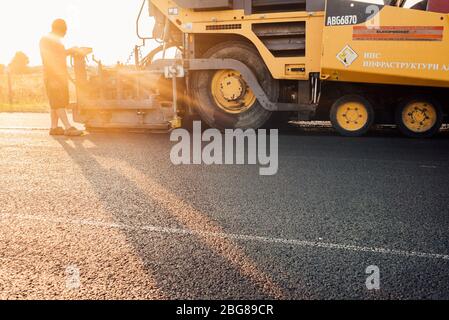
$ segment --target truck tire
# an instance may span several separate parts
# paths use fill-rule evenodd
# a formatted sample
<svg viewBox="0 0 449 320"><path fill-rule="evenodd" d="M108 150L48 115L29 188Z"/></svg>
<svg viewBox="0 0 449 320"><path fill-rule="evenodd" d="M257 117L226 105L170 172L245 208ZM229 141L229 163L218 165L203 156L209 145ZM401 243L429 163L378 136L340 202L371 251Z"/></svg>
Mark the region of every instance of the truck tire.
<svg viewBox="0 0 449 320"><path fill-rule="evenodd" d="M211 127L222 130L227 129L259 129L270 119L272 112L265 110L257 100L254 94L241 77L239 72L231 70L215 70L213 71L201 71L195 72L192 78L191 90L195 102L196 110L204 121ZM222 59L235 59L241 61L253 71L260 84L271 101L277 101L279 94L279 82L272 78L271 74L256 49L244 42L236 41L230 41L219 44L213 47L206 52L203 58Z"/></svg>
<svg viewBox="0 0 449 320"><path fill-rule="evenodd" d="M334 129L343 136L350 137L359 137L365 135L373 125L375 114L371 103L363 97L359 95L346 95L336 101L331 108L330 117Z"/></svg>
<svg viewBox="0 0 449 320"><path fill-rule="evenodd" d="M413 138L430 138L440 131L443 121L443 113L441 105L437 101L425 96L418 96L408 99L400 104L396 111L396 122L400 130L405 136Z"/></svg>

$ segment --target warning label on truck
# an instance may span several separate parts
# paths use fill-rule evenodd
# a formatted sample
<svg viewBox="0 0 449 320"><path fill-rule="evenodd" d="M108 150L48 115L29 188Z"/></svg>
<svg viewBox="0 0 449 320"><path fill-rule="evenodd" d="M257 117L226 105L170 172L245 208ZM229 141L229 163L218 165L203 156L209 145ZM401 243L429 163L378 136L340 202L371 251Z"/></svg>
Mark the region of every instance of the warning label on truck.
<svg viewBox="0 0 449 320"><path fill-rule="evenodd" d="M444 26L389 26L377 27L355 26L353 28L353 40L387 41L443 41Z"/></svg>
<svg viewBox="0 0 449 320"><path fill-rule="evenodd" d="M346 47L337 54L337 59L341 62L342 62L345 67L349 67L358 57L358 55L348 44Z"/></svg>

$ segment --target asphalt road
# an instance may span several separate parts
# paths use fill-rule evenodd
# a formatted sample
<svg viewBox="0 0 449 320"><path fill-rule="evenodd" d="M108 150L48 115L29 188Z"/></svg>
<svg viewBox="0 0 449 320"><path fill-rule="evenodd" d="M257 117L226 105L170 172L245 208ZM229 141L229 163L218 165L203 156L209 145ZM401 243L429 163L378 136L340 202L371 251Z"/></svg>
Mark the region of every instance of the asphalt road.
<svg viewBox="0 0 449 320"><path fill-rule="evenodd" d="M0 255L0 299L57 299L329 299L449 299L449 134L445 133L432 140L409 140L392 133L375 133L360 139L345 139L325 130L281 135L279 143L279 173L271 177L259 177L258 166L172 166L169 157L171 145L167 134L95 133L73 139L49 137L41 127L15 125L0 113ZM369 291L366 286L366 268L373 265L380 269L380 290Z"/></svg>

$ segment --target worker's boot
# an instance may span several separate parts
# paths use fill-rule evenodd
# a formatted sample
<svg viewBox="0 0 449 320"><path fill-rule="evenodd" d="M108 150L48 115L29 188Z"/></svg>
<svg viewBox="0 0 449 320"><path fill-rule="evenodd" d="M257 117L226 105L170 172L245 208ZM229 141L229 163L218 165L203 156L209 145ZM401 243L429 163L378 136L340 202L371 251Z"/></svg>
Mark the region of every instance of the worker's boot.
<svg viewBox="0 0 449 320"><path fill-rule="evenodd" d="M72 127L65 130L65 136L74 137L83 135L83 131L79 130L74 127Z"/></svg>
<svg viewBox="0 0 449 320"><path fill-rule="evenodd" d="M63 128L59 127L55 128L50 129L49 134L52 136L60 136L65 135L65 130Z"/></svg>

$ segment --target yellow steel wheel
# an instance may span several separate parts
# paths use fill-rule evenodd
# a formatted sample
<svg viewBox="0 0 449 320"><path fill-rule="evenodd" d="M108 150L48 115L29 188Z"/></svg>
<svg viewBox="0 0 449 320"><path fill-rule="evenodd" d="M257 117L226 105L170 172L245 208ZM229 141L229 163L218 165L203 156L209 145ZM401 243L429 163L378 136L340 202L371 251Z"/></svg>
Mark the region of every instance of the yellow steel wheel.
<svg viewBox="0 0 449 320"><path fill-rule="evenodd" d="M362 103L354 101L350 101L341 105L340 105L337 111L337 120L339 124L344 130L351 131L357 131L363 128L367 124L368 120L368 112L366 108Z"/></svg>
<svg viewBox="0 0 449 320"><path fill-rule="evenodd" d="M235 114L240 114L250 109L256 103L256 97L250 87L249 88L239 72L231 70L221 70L216 72L212 80L211 89L212 95L217 106L228 113Z"/></svg>
<svg viewBox="0 0 449 320"><path fill-rule="evenodd" d="M412 131L416 133L420 133L428 131L434 127L437 121L437 112L434 106L426 102L412 102L405 107L402 112L402 121L407 128Z"/></svg>
<svg viewBox="0 0 449 320"><path fill-rule="evenodd" d="M362 97L357 95L347 95L337 100L332 107L330 116L333 126L341 135L346 136L355 137L364 135L371 127L374 121L374 113L373 108L369 101Z"/></svg>

